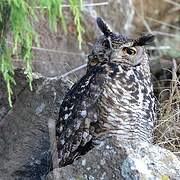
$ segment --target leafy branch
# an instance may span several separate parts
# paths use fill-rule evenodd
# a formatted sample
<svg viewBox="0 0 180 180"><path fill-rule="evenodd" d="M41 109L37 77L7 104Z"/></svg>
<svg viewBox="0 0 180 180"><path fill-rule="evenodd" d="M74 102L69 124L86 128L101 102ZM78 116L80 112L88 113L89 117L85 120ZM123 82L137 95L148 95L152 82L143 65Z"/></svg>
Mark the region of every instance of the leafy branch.
<svg viewBox="0 0 180 180"><path fill-rule="evenodd" d="M13 93L12 86L15 85L15 81L13 77L14 73L14 68L12 60L10 55L14 54L19 58L19 53L23 62L25 66L25 71L29 84L30 89L32 90L32 83L33 79L32 74L32 57L33 59L32 50L33 45L39 46L38 34L34 27L33 23L39 20L39 17L44 17L48 16L50 26L55 32L57 29L57 24L60 19L61 21L62 27L65 32L67 31L66 26L65 20L63 14L63 0L39 0L35 1L21 0L1 0L0 3L0 71L6 83L7 87L9 105L12 107L12 100L11 98ZM74 22L76 26L78 35L77 36L79 43L79 47L81 48L83 28L81 24L82 18L81 14L82 0L69 0L71 10L74 17ZM9 32L12 34L13 42L13 48L8 47L6 37ZM39 6L40 11L39 13L43 16L37 16L37 6Z"/></svg>
<svg viewBox="0 0 180 180"><path fill-rule="evenodd" d="M74 21L77 28L78 38L79 43L79 47L81 50L82 38L82 34L84 31L84 30L81 24L81 18L82 18L79 8L82 9L82 0L76 1L78 0L70 0L70 7L74 16Z"/></svg>

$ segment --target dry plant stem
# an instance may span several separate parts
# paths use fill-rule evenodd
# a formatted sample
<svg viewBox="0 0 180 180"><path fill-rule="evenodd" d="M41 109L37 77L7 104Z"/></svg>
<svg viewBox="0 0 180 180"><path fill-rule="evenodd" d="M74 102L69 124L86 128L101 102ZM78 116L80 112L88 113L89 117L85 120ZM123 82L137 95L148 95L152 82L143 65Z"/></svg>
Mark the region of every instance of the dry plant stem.
<svg viewBox="0 0 180 180"><path fill-rule="evenodd" d="M172 106L173 97L176 91L177 86L176 86L178 82L177 75L176 76L177 70L177 64L174 58L173 60L172 75L172 80L174 81L171 81L171 93L169 99L166 113L167 115L170 114Z"/></svg>
<svg viewBox="0 0 180 180"><path fill-rule="evenodd" d="M173 59L172 62L172 72L171 70L172 75L172 79L170 83L170 88L168 89L170 96L168 99L161 103L162 107L160 120L159 121L157 127L156 125L157 140L156 142L160 145L171 150L172 151L177 153L175 154L179 154L180 144L180 135L179 137L180 131L179 123L180 117L180 108L179 104L180 100L180 93L178 87L179 79L178 81L177 73L178 67L177 63L175 59Z"/></svg>
<svg viewBox="0 0 180 180"><path fill-rule="evenodd" d="M180 8L180 4L171 0L164 0L164 1L173 5L179 8Z"/></svg>
<svg viewBox="0 0 180 180"><path fill-rule="evenodd" d="M169 37L180 38L180 36L175 34L165 32L157 31L152 31L153 34L156 35L169 36Z"/></svg>
<svg viewBox="0 0 180 180"><path fill-rule="evenodd" d="M151 28L150 27L150 26L146 20L144 14L144 0L140 0L141 8L141 12L139 13L136 8L135 11L137 15L142 21L144 25L144 26L150 34L153 34L153 32ZM158 43L157 45L158 40L156 39L155 43L155 47L158 47ZM157 49L157 51L159 54L160 57L162 54L160 51L160 50Z"/></svg>
<svg viewBox="0 0 180 180"><path fill-rule="evenodd" d="M110 3L108 1L104 1L106 2L94 3L83 4L83 7L87 7L100 6L108 5ZM62 5L63 8L67 8L65 7L70 8L70 5L67 5L66 4ZM35 8L39 9L42 7L37 7ZM48 7L43 7L45 9Z"/></svg>
<svg viewBox="0 0 180 180"><path fill-rule="evenodd" d="M58 53L63 54L71 55L84 56L88 56L82 53L78 53L74 52L64 51L53 49L51 49L39 47L32 46L32 49L35 50L41 51L44 52ZM9 41L7 43L11 45L13 45L13 43ZM21 46L19 45L18 45L19 47Z"/></svg>
<svg viewBox="0 0 180 180"><path fill-rule="evenodd" d="M162 21L149 17L146 16L145 19L147 19L153 22L155 22L159 24L161 24L168 27L173 28L177 30L180 30L180 27L172 25L173 24L166 23Z"/></svg>
<svg viewBox="0 0 180 180"><path fill-rule="evenodd" d="M87 65L88 64L84 64L80 66L74 69L73 69L70 71L62 75L61 74L61 78L64 78L71 74L76 72L86 67Z"/></svg>

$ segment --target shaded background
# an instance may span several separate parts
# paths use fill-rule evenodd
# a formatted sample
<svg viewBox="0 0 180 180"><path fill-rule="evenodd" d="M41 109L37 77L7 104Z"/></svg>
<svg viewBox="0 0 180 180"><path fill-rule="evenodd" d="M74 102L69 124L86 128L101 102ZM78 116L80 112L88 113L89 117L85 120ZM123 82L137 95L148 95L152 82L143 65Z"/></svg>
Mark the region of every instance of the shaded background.
<svg viewBox="0 0 180 180"><path fill-rule="evenodd" d="M113 30L133 37L137 36L143 33L152 33L156 35L156 51L155 56L151 59L153 60L152 64L159 64L170 67L172 57L179 57L180 39L179 31L180 29L180 1L162 0L157 1L155 0L120 0L98 1L88 0L90 1L84 1L86 5L84 6L82 15L83 19L83 24L85 31L83 35L83 41L82 50L79 51L76 33L76 28L73 22L72 16L68 7L63 8L68 32L66 33L62 31L61 23L59 23L56 33L52 32L49 26L47 19L43 19L38 23L35 24L37 31L38 29L41 48L34 47L33 50L34 54L33 67L34 72L38 72L44 75L49 76L61 75L85 63L86 63L86 58L95 40L100 34L99 30L97 28L95 20L97 16L101 16L110 26ZM13 60L18 67L23 65L17 58ZM82 73L78 71L75 75L79 76Z"/></svg>

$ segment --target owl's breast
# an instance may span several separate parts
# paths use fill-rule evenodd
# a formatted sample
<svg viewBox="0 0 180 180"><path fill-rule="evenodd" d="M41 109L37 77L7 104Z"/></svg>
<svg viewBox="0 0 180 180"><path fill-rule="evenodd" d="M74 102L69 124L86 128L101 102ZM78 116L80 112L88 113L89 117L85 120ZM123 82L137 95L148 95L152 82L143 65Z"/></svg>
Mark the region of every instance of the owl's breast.
<svg viewBox="0 0 180 180"><path fill-rule="evenodd" d="M116 68L116 73L110 73L107 78L108 82L104 84L103 91L99 99L98 106L99 121L103 130L110 132L108 133L112 135L115 134L119 136L120 138L134 140L132 139L148 140L150 141L152 133L152 130L154 122L154 99L151 82L147 77L143 77L143 74L132 68L128 68L124 69L120 66Z"/></svg>

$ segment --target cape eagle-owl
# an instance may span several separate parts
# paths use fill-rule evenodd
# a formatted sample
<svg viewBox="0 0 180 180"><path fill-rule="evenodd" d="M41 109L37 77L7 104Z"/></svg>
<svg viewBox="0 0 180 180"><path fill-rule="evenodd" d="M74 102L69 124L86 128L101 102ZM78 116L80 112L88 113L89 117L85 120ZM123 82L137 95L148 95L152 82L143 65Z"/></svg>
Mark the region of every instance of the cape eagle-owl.
<svg viewBox="0 0 180 180"><path fill-rule="evenodd" d="M149 65L149 58L144 46L152 42L153 40L153 35L147 35L134 39L132 39L120 34L112 32L103 20L98 17L97 20L97 24L103 35L100 36L95 43L89 57L86 74L68 91L60 107L59 118L56 123L56 137L59 162L59 167L72 163L75 158L86 153L102 140L106 137L113 136L117 136L122 142L139 141L141 140L151 142L152 140L152 130L155 119L155 103Z"/></svg>

